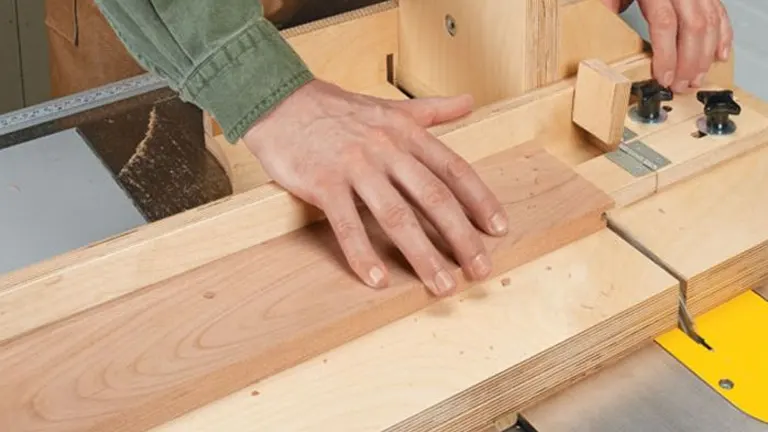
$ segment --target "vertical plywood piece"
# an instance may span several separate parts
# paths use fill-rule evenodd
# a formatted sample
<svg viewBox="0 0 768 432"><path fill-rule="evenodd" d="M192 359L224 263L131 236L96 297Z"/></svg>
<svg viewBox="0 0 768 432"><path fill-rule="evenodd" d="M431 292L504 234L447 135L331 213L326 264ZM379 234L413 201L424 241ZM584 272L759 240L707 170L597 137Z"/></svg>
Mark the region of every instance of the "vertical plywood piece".
<svg viewBox="0 0 768 432"><path fill-rule="evenodd" d="M595 139L594 143L606 151L612 151L616 149L622 138L625 121L628 109L632 82L600 60L583 60L579 67L574 98L573 121L593 135Z"/></svg>
<svg viewBox="0 0 768 432"><path fill-rule="evenodd" d="M557 0L529 0L525 1L491 0L476 2L461 0L400 0L399 57L397 75L398 84L408 92L418 97L472 93L478 105L485 105L506 98L517 96L549 80L554 65L556 49L553 43L556 39Z"/></svg>
<svg viewBox="0 0 768 432"><path fill-rule="evenodd" d="M643 39L599 0L490 0L479 2L456 0L400 0L400 7L398 83L409 92L417 96L450 95L461 93L472 93L478 104L482 105L517 96L575 74L579 61L590 58L597 58L606 62L615 62L643 52ZM445 25L449 16L455 25Z"/></svg>

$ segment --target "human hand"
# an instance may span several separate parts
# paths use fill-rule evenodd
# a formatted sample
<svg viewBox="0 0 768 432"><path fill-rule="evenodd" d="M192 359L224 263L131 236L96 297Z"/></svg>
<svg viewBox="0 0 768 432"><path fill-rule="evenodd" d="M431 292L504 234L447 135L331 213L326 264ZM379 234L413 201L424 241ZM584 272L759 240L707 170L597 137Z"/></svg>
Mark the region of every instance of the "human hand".
<svg viewBox="0 0 768 432"><path fill-rule="evenodd" d="M428 132L426 128L464 116L471 111L472 97L439 98L392 101L351 93L331 84L315 80L296 91L248 131L244 138L245 144L261 162L266 172L292 194L324 211L352 270L370 287L383 288L388 284L388 270L373 249L355 204L355 194L368 207L388 236L404 255L426 286L436 295L450 295L457 285L444 260L421 226L416 214L405 199L410 199L416 207L447 241L459 263L470 278L483 279L491 273L491 262L480 236L470 220L490 235L504 235L507 230L507 217L497 199L469 164Z"/></svg>
<svg viewBox="0 0 768 432"><path fill-rule="evenodd" d="M733 33L726 9L719 0L638 0L639 7L648 22L652 46L654 47L653 72L660 84L671 87L674 92L684 92L701 86L705 75L714 61L726 61L730 55Z"/></svg>
<svg viewBox="0 0 768 432"><path fill-rule="evenodd" d="M653 53L653 76L662 85L678 93L685 92L700 87L706 74L715 61L727 61L731 52L733 37L733 30L725 6L718 0L637 0L640 9L648 24ZM613 11L619 11L631 4L631 0L603 0Z"/></svg>

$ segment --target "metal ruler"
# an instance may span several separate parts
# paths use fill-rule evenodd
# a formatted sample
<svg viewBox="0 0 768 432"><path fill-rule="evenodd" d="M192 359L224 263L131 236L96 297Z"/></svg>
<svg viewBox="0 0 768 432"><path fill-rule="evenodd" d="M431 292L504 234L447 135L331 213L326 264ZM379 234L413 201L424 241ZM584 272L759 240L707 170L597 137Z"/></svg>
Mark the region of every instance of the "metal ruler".
<svg viewBox="0 0 768 432"><path fill-rule="evenodd" d="M73 95L49 101L0 116L0 136L47 122L102 106L162 88L167 86L167 81L151 73L147 73Z"/></svg>

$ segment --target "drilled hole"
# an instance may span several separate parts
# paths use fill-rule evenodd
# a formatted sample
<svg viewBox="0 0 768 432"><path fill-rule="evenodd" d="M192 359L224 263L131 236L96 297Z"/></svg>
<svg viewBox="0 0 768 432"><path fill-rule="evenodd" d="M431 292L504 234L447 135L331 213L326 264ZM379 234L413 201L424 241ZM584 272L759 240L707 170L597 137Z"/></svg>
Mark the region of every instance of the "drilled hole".
<svg viewBox="0 0 768 432"><path fill-rule="evenodd" d="M446 29L450 36L455 36L457 31L457 25L455 19L449 14L448 13L445 17L445 25Z"/></svg>

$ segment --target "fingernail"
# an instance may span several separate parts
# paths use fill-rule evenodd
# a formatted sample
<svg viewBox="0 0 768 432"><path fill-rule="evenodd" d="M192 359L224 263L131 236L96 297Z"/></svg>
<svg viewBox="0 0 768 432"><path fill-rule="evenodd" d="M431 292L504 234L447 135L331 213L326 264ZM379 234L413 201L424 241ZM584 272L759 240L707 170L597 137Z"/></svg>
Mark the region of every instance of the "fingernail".
<svg viewBox="0 0 768 432"><path fill-rule="evenodd" d="M702 84L704 79L705 75L704 73L699 73L701 74L697 75L692 84L694 88L695 87L701 87Z"/></svg>
<svg viewBox="0 0 768 432"><path fill-rule="evenodd" d="M448 272L443 270L438 273L435 278L435 282L436 288L439 294L445 294L451 292L455 288L455 284L454 280Z"/></svg>
<svg viewBox="0 0 768 432"><path fill-rule="evenodd" d="M665 74L663 78L663 82L661 84L662 86L667 87L671 85L674 78L674 75L672 71L670 71Z"/></svg>
<svg viewBox="0 0 768 432"><path fill-rule="evenodd" d="M729 57L730 51L730 47L726 46L721 52L721 59L724 61L728 59Z"/></svg>
<svg viewBox="0 0 768 432"><path fill-rule="evenodd" d="M505 216L501 213L497 213L492 216L490 220L491 228L495 234L504 234L507 230L507 221Z"/></svg>
<svg viewBox="0 0 768 432"><path fill-rule="evenodd" d="M378 287L384 278L384 272L377 266L375 266L369 270L369 281L374 287Z"/></svg>
<svg viewBox="0 0 768 432"><path fill-rule="evenodd" d="M490 273L491 269L491 262L489 258L484 254L479 254L473 259L472 263L472 267L475 274L479 277L484 278Z"/></svg>

